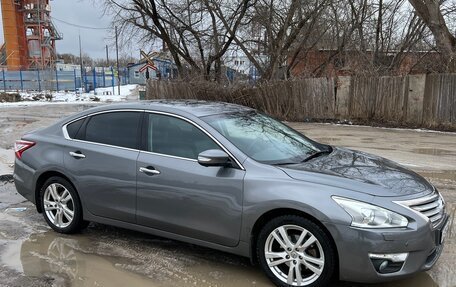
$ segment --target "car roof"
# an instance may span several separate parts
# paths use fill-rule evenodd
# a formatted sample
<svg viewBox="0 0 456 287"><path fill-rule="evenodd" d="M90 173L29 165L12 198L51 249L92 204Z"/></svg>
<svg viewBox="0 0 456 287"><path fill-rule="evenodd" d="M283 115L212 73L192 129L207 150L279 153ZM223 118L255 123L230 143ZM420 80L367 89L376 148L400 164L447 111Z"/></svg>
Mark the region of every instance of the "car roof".
<svg viewBox="0 0 456 287"><path fill-rule="evenodd" d="M197 117L201 117L224 113L230 113L252 111L255 109L235 104L223 102L217 102L194 100L149 100L146 101L105 105L101 106L96 110L130 109L141 109L154 111L173 112L183 112L191 114Z"/></svg>

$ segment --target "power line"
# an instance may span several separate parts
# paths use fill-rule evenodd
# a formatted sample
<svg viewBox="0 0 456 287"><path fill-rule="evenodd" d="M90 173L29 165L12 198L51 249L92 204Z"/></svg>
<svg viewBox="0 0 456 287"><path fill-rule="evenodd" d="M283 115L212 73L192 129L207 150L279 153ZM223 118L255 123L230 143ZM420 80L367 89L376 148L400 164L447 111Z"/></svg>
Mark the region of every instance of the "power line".
<svg viewBox="0 0 456 287"><path fill-rule="evenodd" d="M93 27L80 25L72 23L56 18L52 16L51 18L56 21L61 22L68 25L83 29L100 30L109 30L112 29L108 27L102 28L104 27Z"/></svg>

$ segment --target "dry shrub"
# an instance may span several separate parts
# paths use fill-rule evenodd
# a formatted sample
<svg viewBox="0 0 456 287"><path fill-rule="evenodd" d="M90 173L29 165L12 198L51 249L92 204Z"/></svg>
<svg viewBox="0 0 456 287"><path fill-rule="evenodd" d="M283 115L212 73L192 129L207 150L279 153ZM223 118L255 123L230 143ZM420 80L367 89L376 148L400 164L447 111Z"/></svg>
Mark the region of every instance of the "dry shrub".
<svg viewBox="0 0 456 287"><path fill-rule="evenodd" d="M284 120L291 120L300 121L310 119L330 119L334 117L335 98L334 95L334 79L320 78L314 79L302 79L294 81L273 81L260 83L253 87L245 84L223 85L214 82L200 81L193 81L189 82L181 81L148 81L147 99L193 99L234 103L254 108Z"/></svg>
<svg viewBox="0 0 456 287"><path fill-rule="evenodd" d="M2 92L4 93L0 93L0 102L16 102L21 101L21 98L19 94L17 93L6 93Z"/></svg>
<svg viewBox="0 0 456 287"><path fill-rule="evenodd" d="M311 78L262 82L254 86L243 84L223 84L198 80L188 81L148 81L147 99L192 99L228 102L252 107L283 120L294 121L314 120L319 121L334 120L348 120L359 123L373 124L378 123L384 125L418 127L449 130L456 130L456 74L432 74L428 75L413 75L402 77L350 77L342 82L333 78Z"/></svg>

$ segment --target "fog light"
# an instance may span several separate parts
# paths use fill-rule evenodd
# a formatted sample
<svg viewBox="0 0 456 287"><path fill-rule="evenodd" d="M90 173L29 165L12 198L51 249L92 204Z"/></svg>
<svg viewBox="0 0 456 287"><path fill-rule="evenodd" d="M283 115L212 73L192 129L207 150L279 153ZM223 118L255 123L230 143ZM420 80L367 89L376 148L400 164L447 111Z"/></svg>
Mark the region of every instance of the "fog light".
<svg viewBox="0 0 456 287"><path fill-rule="evenodd" d="M384 271L388 266L388 261L386 260L384 260L380 265L378 269L379 269L380 273L383 273Z"/></svg>
<svg viewBox="0 0 456 287"><path fill-rule="evenodd" d="M408 253L401 253L397 254L368 254L371 260L376 271L381 274L385 274L397 272L401 270L408 256Z"/></svg>

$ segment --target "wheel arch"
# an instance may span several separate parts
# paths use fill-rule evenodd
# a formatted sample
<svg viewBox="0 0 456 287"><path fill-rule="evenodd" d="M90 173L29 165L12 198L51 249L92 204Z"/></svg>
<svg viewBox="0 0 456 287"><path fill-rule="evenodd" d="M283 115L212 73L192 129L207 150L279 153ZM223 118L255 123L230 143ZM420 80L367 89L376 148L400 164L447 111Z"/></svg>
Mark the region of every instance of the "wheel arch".
<svg viewBox="0 0 456 287"><path fill-rule="evenodd" d="M318 219L311 215L303 211L297 209L289 208L276 208L268 211L262 214L255 222L252 229L250 236L250 257L252 264L256 265L258 264L256 250L257 238L262 228L266 223L275 218L280 216L287 215L294 215L303 217L313 222L319 226L327 235L334 250L336 258L335 259L335 272L334 276L339 277L339 266L338 249L333 237L330 232L325 225L321 223Z"/></svg>
<svg viewBox="0 0 456 287"><path fill-rule="evenodd" d="M36 208L39 213L42 213L43 211L41 207L41 201L40 192L42 187L46 181L50 178L55 176L60 177L64 179L70 183L76 192L77 192L77 190L74 184L69 177L64 174L61 172L53 170L49 170L49 171L44 172L37 178L35 186L35 200Z"/></svg>

